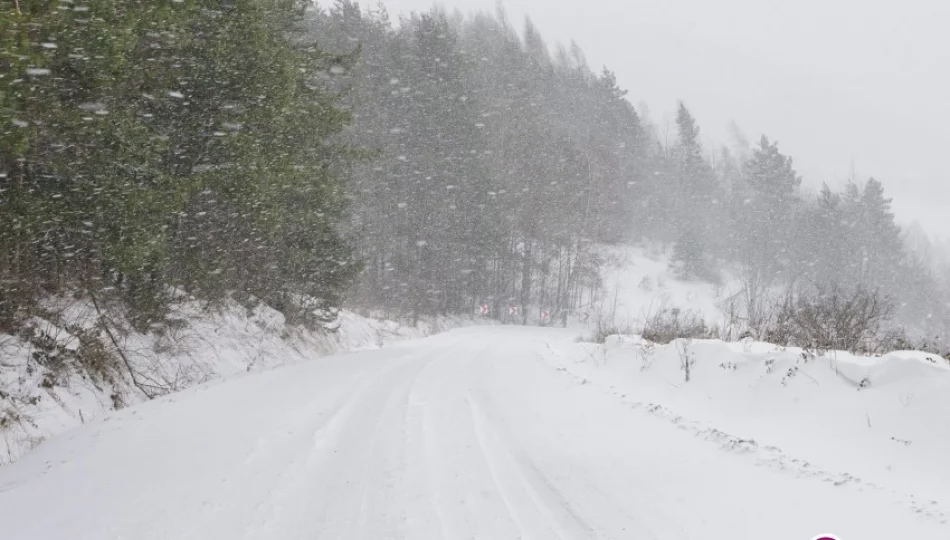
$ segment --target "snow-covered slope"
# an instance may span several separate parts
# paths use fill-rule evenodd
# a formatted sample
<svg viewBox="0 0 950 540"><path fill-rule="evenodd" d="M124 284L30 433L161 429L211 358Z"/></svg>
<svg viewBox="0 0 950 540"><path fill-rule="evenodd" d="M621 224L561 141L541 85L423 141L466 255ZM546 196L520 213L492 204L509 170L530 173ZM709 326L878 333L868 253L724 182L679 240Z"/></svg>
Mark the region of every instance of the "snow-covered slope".
<svg viewBox="0 0 950 540"><path fill-rule="evenodd" d="M938 356L913 351L896 352L880 357L861 357L838 351L816 356L803 351L756 342L726 343L716 340L682 340L666 345L656 345L635 337L613 336L603 345L580 343L562 353L568 374L619 398L626 404L654 415L698 437L752 457L759 464L805 478L814 478L887 494L919 513L942 520L950 516L937 501L950 502L950 466L945 462L950 449L950 362ZM690 382L685 382L684 359L691 358Z"/></svg>
<svg viewBox="0 0 950 540"><path fill-rule="evenodd" d="M261 303L250 309L232 301L210 312L194 301L184 301L177 305L164 324L145 334L118 327L111 328L142 388L137 388L103 331L97 313L89 303L70 299L49 299L46 311L57 314L55 321L34 316L25 329L32 337L0 335L0 465L14 461L47 437L99 417L111 411L147 400L146 393L161 395L176 392L204 382L310 360L336 352L379 347L394 341L421 337L468 321L445 319L423 322L412 328L391 321L368 318L343 310L332 331L314 330L288 323L281 313ZM98 348L103 342L109 350ZM96 357L101 352L111 357Z"/></svg>
<svg viewBox="0 0 950 540"><path fill-rule="evenodd" d="M610 318L619 326L640 329L647 318L664 309L675 309L688 310L702 317L710 325L723 325L725 319L721 305L738 290L738 284L727 281L718 285L703 281L686 281L678 279L670 268L668 249L657 246L603 246L597 251L607 262L602 270L604 289L594 309L601 315Z"/></svg>
<svg viewBox="0 0 950 540"><path fill-rule="evenodd" d="M196 388L109 415L106 419L54 437L14 464L0 469L0 521L5 539L259 539L366 538L435 539L598 538L675 540L806 539L829 532L848 540L920 539L941 540L949 537L950 491L946 419L950 380L947 368L907 354L878 359L842 357L810 360L789 377L798 353L755 344L692 343L695 360L690 383L683 383L677 344L653 349L647 369L641 372L644 344L628 338L597 345L576 341L577 330L482 326L378 349L330 357ZM860 376L871 379L859 392Z"/></svg>

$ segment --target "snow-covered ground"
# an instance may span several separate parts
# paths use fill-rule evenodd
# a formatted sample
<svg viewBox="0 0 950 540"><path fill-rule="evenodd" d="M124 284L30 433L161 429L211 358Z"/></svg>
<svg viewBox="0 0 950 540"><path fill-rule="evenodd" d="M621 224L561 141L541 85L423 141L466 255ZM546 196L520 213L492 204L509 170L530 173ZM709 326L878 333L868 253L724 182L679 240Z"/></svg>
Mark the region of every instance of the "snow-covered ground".
<svg viewBox="0 0 950 540"><path fill-rule="evenodd" d="M576 341L577 329L483 327L462 329L377 349L333 356L199 387L121 411L51 439L17 462L0 469L0 521L5 539L134 539L334 538L493 539L516 538L719 539L805 540L829 531L846 540L948 539L950 507L950 436L946 421L950 399L950 369L911 353L880 358L830 357L799 361L799 352L753 343L691 342L684 350L696 358L687 384L680 366L681 344L651 347L632 338L614 338L603 346Z"/></svg>
<svg viewBox="0 0 950 540"><path fill-rule="evenodd" d="M317 332L287 323L282 314L261 303L251 308L232 301L210 312L197 302L182 299L163 322L144 334L128 330L127 325L113 325L113 330L140 382L156 394L178 391L202 382L309 360L331 353L377 347L392 341L427 336L442 329L486 321L474 314L469 318L429 320L412 327L343 310L334 333ZM97 322L103 322L91 303L70 298L51 298L44 308L56 318L33 317L29 326L33 341L0 333L0 465L14 461L48 437L122 407L146 401L146 394L134 385L126 368L97 371L95 362L77 360L81 340L78 329L113 347ZM661 309L679 307L702 315L711 324L721 323L723 316L718 306L730 289L701 282L685 282L673 278L665 251L655 246L602 246L598 249L605 258L603 299L597 305L584 308L596 312L588 325L595 325L597 316L612 318L621 329L640 330L645 318ZM35 343L46 341L48 346L40 350Z"/></svg>
<svg viewBox="0 0 950 540"><path fill-rule="evenodd" d="M632 408L644 410L701 438L752 456L760 465L807 477L884 492L899 498L916 512L944 521L946 509L938 501L950 502L950 468L944 460L950 449L950 363L940 356L912 351L896 352L879 357L861 357L842 352L831 352L818 356L796 349L755 342L727 343L716 340L680 340L668 345L656 345L635 337L612 336L604 345L581 343L558 353L567 372L574 378L617 397ZM685 382L684 357L691 358L690 381Z"/></svg>
<svg viewBox="0 0 950 540"><path fill-rule="evenodd" d="M12 336L0 336L4 365L0 372L0 412L30 418L1 430L10 464L0 468L0 537L32 539L229 539L237 538L496 539L510 538L809 539L820 533L836 533L841 539L950 538L950 367L945 359L913 351L871 358L833 351L818 357L763 343L696 340L657 345L633 336L611 336L604 345L584 341L593 329L579 324L569 329L498 326L460 329L421 340L441 329L428 324L413 328L343 312L336 333L312 332L287 323L279 313L262 305L250 310L235 303L211 314L186 301L172 317L188 323L146 335L131 332L120 336L138 373L181 391L150 402L121 380L126 409L114 413L110 387L50 358L33 359L34 349ZM662 251L643 246L603 248L609 260L601 302L589 309L635 331L657 310L679 308L701 314L711 324L725 324L723 308L735 286L675 280ZM67 328L88 327L88 305L59 310L62 321L32 320L34 331L49 335L53 355L68 359L81 339ZM691 358L690 381L684 381L683 357Z"/></svg>
<svg viewBox="0 0 950 540"><path fill-rule="evenodd" d="M392 342L429 335L447 327L471 324L472 320L448 319L425 321L414 327L342 311L331 332L289 324L281 313L261 303L250 309L232 301L210 312L195 301L183 301L175 307L162 326L144 334L114 325L112 329L145 392L135 387L127 369L119 363L116 370L114 349L105 351L112 354L112 361L99 363L89 349L81 350L81 331L109 345L107 336L95 323L101 319L90 303L68 299L49 299L46 311L57 315L55 321L34 316L25 330L34 334L33 339L0 334L0 467L17 459L46 438L120 408L147 400L146 392L160 394L179 391L201 383L305 361L338 352L380 347Z"/></svg>

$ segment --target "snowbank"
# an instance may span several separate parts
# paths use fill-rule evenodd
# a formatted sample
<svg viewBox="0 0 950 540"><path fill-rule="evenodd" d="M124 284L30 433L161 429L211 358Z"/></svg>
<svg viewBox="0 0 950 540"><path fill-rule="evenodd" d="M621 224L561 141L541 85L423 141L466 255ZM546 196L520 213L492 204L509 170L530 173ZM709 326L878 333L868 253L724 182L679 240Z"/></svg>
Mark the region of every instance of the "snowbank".
<svg viewBox="0 0 950 540"><path fill-rule="evenodd" d="M605 344L577 343L552 353L551 361L582 383L595 385L636 407L672 422L698 436L737 451L755 454L760 464L831 482L855 483L868 490L883 489L899 498L904 497L919 513L927 514L929 501L950 499L950 468L946 467L946 457L950 452L950 366L945 358L918 352L896 352L878 357L858 356L843 352L831 352L818 356L796 349L749 341L730 343L714 340L682 340L660 346L633 336L612 336ZM685 382L684 357L691 358L690 381Z"/></svg>
<svg viewBox="0 0 950 540"><path fill-rule="evenodd" d="M161 395L219 379L305 361L337 352L381 347L390 342L429 335L445 328L472 323L457 318L422 322L415 328L392 321L371 319L349 311L342 311L332 331L318 331L288 324L281 313L261 303L251 309L232 301L215 311L204 310L198 302L186 301L177 306L161 325L155 325L147 335L112 326L112 332L125 356L116 355L109 335L101 330L95 308L89 303L65 299L49 300L48 311L56 314L57 322L34 316L23 331L29 335L13 336L0 333L0 465L13 461L50 436L99 417L111 411L147 400L149 395Z"/></svg>

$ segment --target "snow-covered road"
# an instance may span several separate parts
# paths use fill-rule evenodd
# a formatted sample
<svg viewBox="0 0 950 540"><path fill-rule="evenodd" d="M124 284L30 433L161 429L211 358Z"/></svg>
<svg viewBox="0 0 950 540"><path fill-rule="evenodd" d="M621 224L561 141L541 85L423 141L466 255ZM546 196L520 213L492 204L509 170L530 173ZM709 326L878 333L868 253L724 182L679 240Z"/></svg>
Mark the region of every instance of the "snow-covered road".
<svg viewBox="0 0 950 540"><path fill-rule="evenodd" d="M837 533L843 540L950 539L950 529L938 520L923 518L879 490L843 486L758 465L744 453L727 451L658 416L627 405L617 394L573 377L559 350L571 350L578 331L505 327L469 328L381 349L336 356L191 390L126 410L110 418L55 437L18 462L0 469L0 537L13 540L53 539L212 540L261 539L602 539L808 540L820 533Z"/></svg>

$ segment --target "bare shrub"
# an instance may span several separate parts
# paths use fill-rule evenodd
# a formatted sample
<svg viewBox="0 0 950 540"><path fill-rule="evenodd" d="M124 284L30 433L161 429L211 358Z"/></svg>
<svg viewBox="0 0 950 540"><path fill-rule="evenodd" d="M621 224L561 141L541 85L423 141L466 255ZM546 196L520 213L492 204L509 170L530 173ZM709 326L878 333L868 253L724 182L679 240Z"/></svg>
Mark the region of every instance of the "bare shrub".
<svg viewBox="0 0 950 540"><path fill-rule="evenodd" d="M794 321L797 307L797 299L790 293L780 302L772 305L761 314L758 327L749 329L748 335L769 343L786 346L794 344L798 341L797 339L796 325ZM802 347L808 348L807 344Z"/></svg>
<svg viewBox="0 0 950 540"><path fill-rule="evenodd" d="M801 292L795 297L789 296L779 308L774 321L770 326L767 335L769 341L816 350L840 349L855 352L870 352L875 350L883 323L890 319L893 312L893 303L878 291L859 286L849 289L835 285L817 286L811 291Z"/></svg>
<svg viewBox="0 0 950 540"><path fill-rule="evenodd" d="M601 344L605 343L607 338L613 335L629 335L634 332L629 324L619 324L612 319L602 318L598 318L595 329L590 341Z"/></svg>
<svg viewBox="0 0 950 540"><path fill-rule="evenodd" d="M656 344L649 341L645 341L637 345L637 355L641 362L641 371L646 371L652 367L656 350Z"/></svg>
<svg viewBox="0 0 950 540"><path fill-rule="evenodd" d="M748 330L740 314L739 302L740 304L739 293L731 295L717 303L717 306L723 315L723 321L719 335L719 339L729 342L736 341L742 338L744 333Z"/></svg>
<svg viewBox="0 0 950 540"><path fill-rule="evenodd" d="M949 362L950 362L950 338L938 336L928 337L922 339L911 348L912 349L935 354L941 356Z"/></svg>
<svg viewBox="0 0 950 540"><path fill-rule="evenodd" d="M696 313L688 310L684 312L678 308L663 308L647 317L642 334L644 339L661 344L667 344L677 339L684 338L703 338L709 336L709 331L703 318Z"/></svg>
<svg viewBox="0 0 950 540"><path fill-rule="evenodd" d="M677 349L681 362L681 368L684 372L684 378L685 382L690 382L691 378L691 369L695 361L695 356L691 348L691 339L682 339L677 342Z"/></svg>
<svg viewBox="0 0 950 540"><path fill-rule="evenodd" d="M908 336L906 332L903 328L893 328L884 333L877 344L877 350L875 352L883 354L895 351L910 350L918 349L918 345L913 342Z"/></svg>

